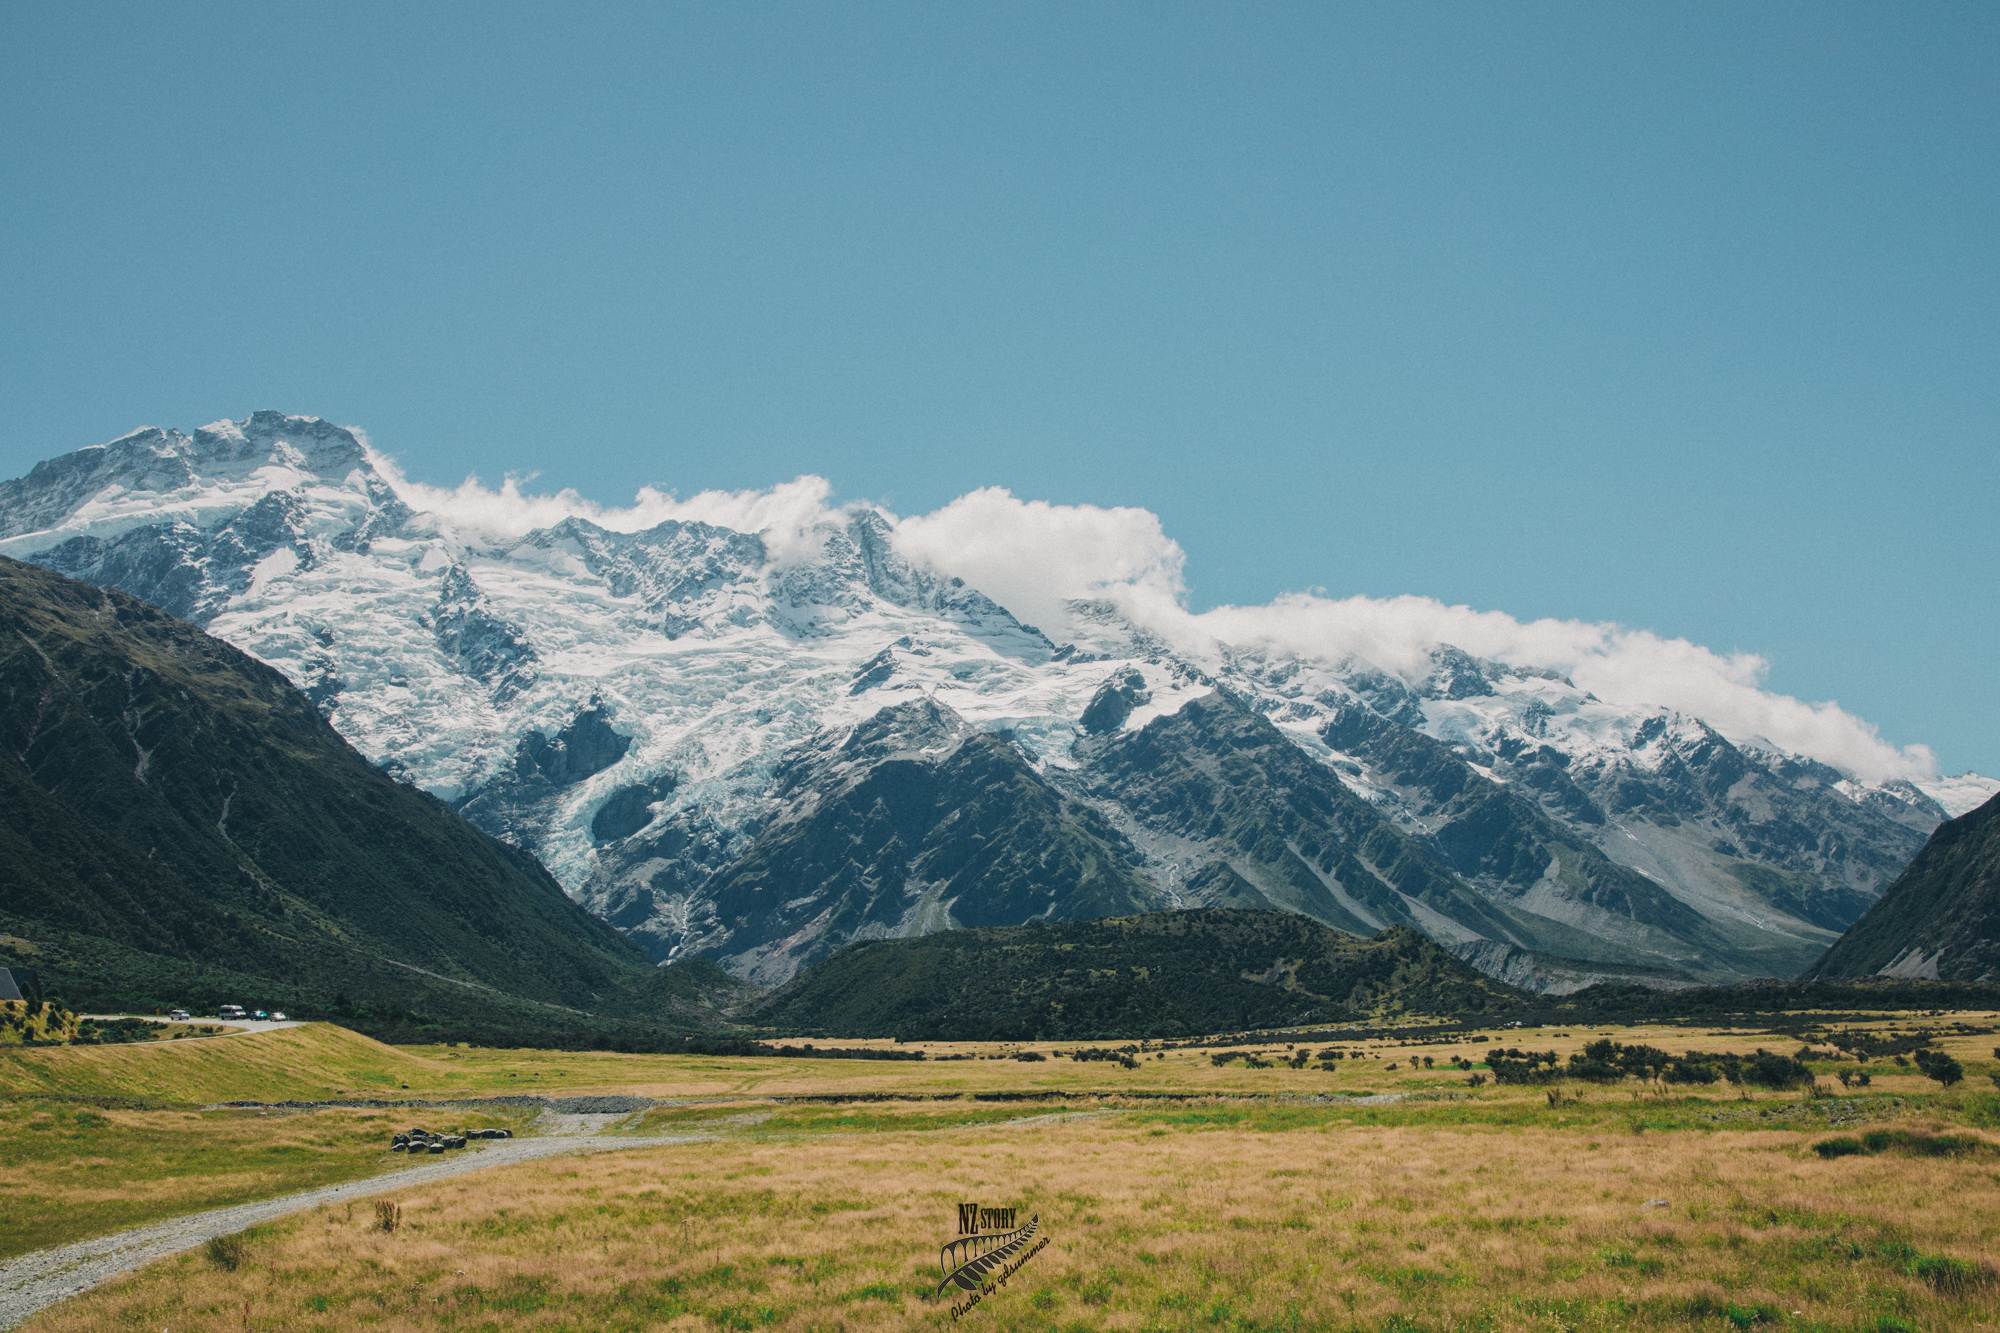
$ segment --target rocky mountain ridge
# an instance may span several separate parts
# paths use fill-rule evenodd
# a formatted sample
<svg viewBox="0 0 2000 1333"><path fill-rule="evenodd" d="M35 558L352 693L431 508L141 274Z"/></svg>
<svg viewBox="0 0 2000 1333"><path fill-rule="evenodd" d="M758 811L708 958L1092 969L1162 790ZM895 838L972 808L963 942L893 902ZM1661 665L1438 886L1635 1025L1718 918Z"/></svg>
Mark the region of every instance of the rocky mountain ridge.
<svg viewBox="0 0 2000 1333"><path fill-rule="evenodd" d="M2000 795L1939 827L1909 866L1810 972L1813 979L1886 978L1985 983L2000 980Z"/></svg>
<svg viewBox="0 0 2000 1333"><path fill-rule="evenodd" d="M663 959L709 954L740 974L774 982L848 940L942 928L1201 905L1277 905L1352 931L1411 924L1496 975L1556 990L1615 975L1663 983L1796 973L1862 912L1948 813L1999 785L1980 779L1873 785L1666 709L1607 705L1555 673L1507 667L1440 645L1416 674L1227 645L1203 650L1172 646L1138 627L1112 602L1070 603L1059 643L976 590L906 559L886 518L867 508L830 512L805 530L748 532L680 516L626 532L574 515L524 533L479 531L411 504L357 436L324 421L265 413L183 434L153 430L54 459L0 488L0 551L155 602L281 669L364 754L543 860L568 891Z"/></svg>

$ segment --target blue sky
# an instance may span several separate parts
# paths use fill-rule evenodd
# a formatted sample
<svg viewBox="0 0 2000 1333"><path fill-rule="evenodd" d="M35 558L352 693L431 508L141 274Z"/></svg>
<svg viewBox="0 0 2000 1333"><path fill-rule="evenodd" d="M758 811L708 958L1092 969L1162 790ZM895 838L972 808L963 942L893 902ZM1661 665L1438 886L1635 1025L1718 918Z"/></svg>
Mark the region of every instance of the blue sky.
<svg viewBox="0 0 2000 1333"><path fill-rule="evenodd" d="M1528 617L1607 619L1771 658L1773 689L1843 703L1897 743L1928 743L1946 768L1999 772L2000 548L2000 10L1990 5L1028 5L101 4L0 9L0 475L144 424L187 427L269 406L356 424L423 481L521 473L613 503L648 483L680 491L766 486L807 472L911 514L988 484L1034 499L1150 508L1185 550L1194 605L1263 601L1286 590L1425 595Z"/></svg>

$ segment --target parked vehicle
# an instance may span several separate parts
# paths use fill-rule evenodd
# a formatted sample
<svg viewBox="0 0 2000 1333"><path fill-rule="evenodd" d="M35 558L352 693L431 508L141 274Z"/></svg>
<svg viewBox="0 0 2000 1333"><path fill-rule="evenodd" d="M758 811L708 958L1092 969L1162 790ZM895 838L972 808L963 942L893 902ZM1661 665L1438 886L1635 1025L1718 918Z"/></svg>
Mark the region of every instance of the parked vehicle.
<svg viewBox="0 0 2000 1333"><path fill-rule="evenodd" d="M255 1020L262 1021L268 1020L270 1016L267 1012L260 1009L255 1011L252 1016Z"/></svg>
<svg viewBox="0 0 2000 1333"><path fill-rule="evenodd" d="M183 1022L188 1022L191 1018L189 1012L183 1009L176 1008L170 1012L169 1017L170 1021Z"/></svg>
<svg viewBox="0 0 2000 1333"><path fill-rule="evenodd" d="M218 1020L236 1020L241 1021L247 1018L246 1012L241 1006L233 1004L224 1004L219 1006L217 1013Z"/></svg>
<svg viewBox="0 0 2000 1333"><path fill-rule="evenodd" d="M282 1022L289 1021L287 1015L281 1011L275 1011L270 1014L271 1021Z"/></svg>

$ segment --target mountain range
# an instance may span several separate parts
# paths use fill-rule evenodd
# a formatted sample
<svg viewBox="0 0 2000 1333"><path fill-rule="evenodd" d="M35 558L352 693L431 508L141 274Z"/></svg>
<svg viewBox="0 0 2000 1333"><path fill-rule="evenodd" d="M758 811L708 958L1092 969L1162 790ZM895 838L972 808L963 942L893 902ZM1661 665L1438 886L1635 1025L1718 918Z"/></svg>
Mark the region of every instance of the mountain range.
<svg viewBox="0 0 2000 1333"><path fill-rule="evenodd" d="M802 527L748 531L682 517L627 531L570 512L526 531L492 531L410 503L395 474L349 429L267 412L185 433L153 429L60 456L0 487L0 552L136 597L192 622L284 673L360 754L543 863L570 896L660 961L710 957L741 978L775 985L852 941L1180 908L1279 908L1355 934L1403 925L1433 938L1491 977L1551 992L1617 979L1667 986L1797 974L1868 910L1939 824L2000 790L1986 778L1872 782L1663 706L1609 705L1557 672L1509 666L1437 644L1416 671L1245 646L1170 644L1113 600L1071 601L1050 633L902 550L894 523L867 506L827 512Z"/></svg>

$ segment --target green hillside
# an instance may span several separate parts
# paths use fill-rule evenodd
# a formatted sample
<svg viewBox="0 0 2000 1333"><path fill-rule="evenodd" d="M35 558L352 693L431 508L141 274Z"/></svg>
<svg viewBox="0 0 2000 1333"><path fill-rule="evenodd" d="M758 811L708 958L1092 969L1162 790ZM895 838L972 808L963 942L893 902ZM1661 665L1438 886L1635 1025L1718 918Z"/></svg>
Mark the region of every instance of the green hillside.
<svg viewBox="0 0 2000 1333"><path fill-rule="evenodd" d="M465 1036L537 1033L579 1042L588 1031L686 1027L702 1006L663 987L637 946L572 902L534 859L475 829L434 798L389 778L351 749L279 673L142 601L0 558L0 933L0 955L41 968L45 990L77 1006L204 1004L229 1001L322 1012L377 1031L453 1023Z"/></svg>
<svg viewBox="0 0 2000 1333"><path fill-rule="evenodd" d="M1075 922L958 930L916 938L865 942L831 955L770 996L753 1013L755 1021L780 1030L839 1036L929 1039L1112 1039L1179 1036L1393 1014L1504 1014L1519 1010L1531 997L1480 975L1414 930L1398 927L1366 940L1286 912L1208 908Z"/></svg>

